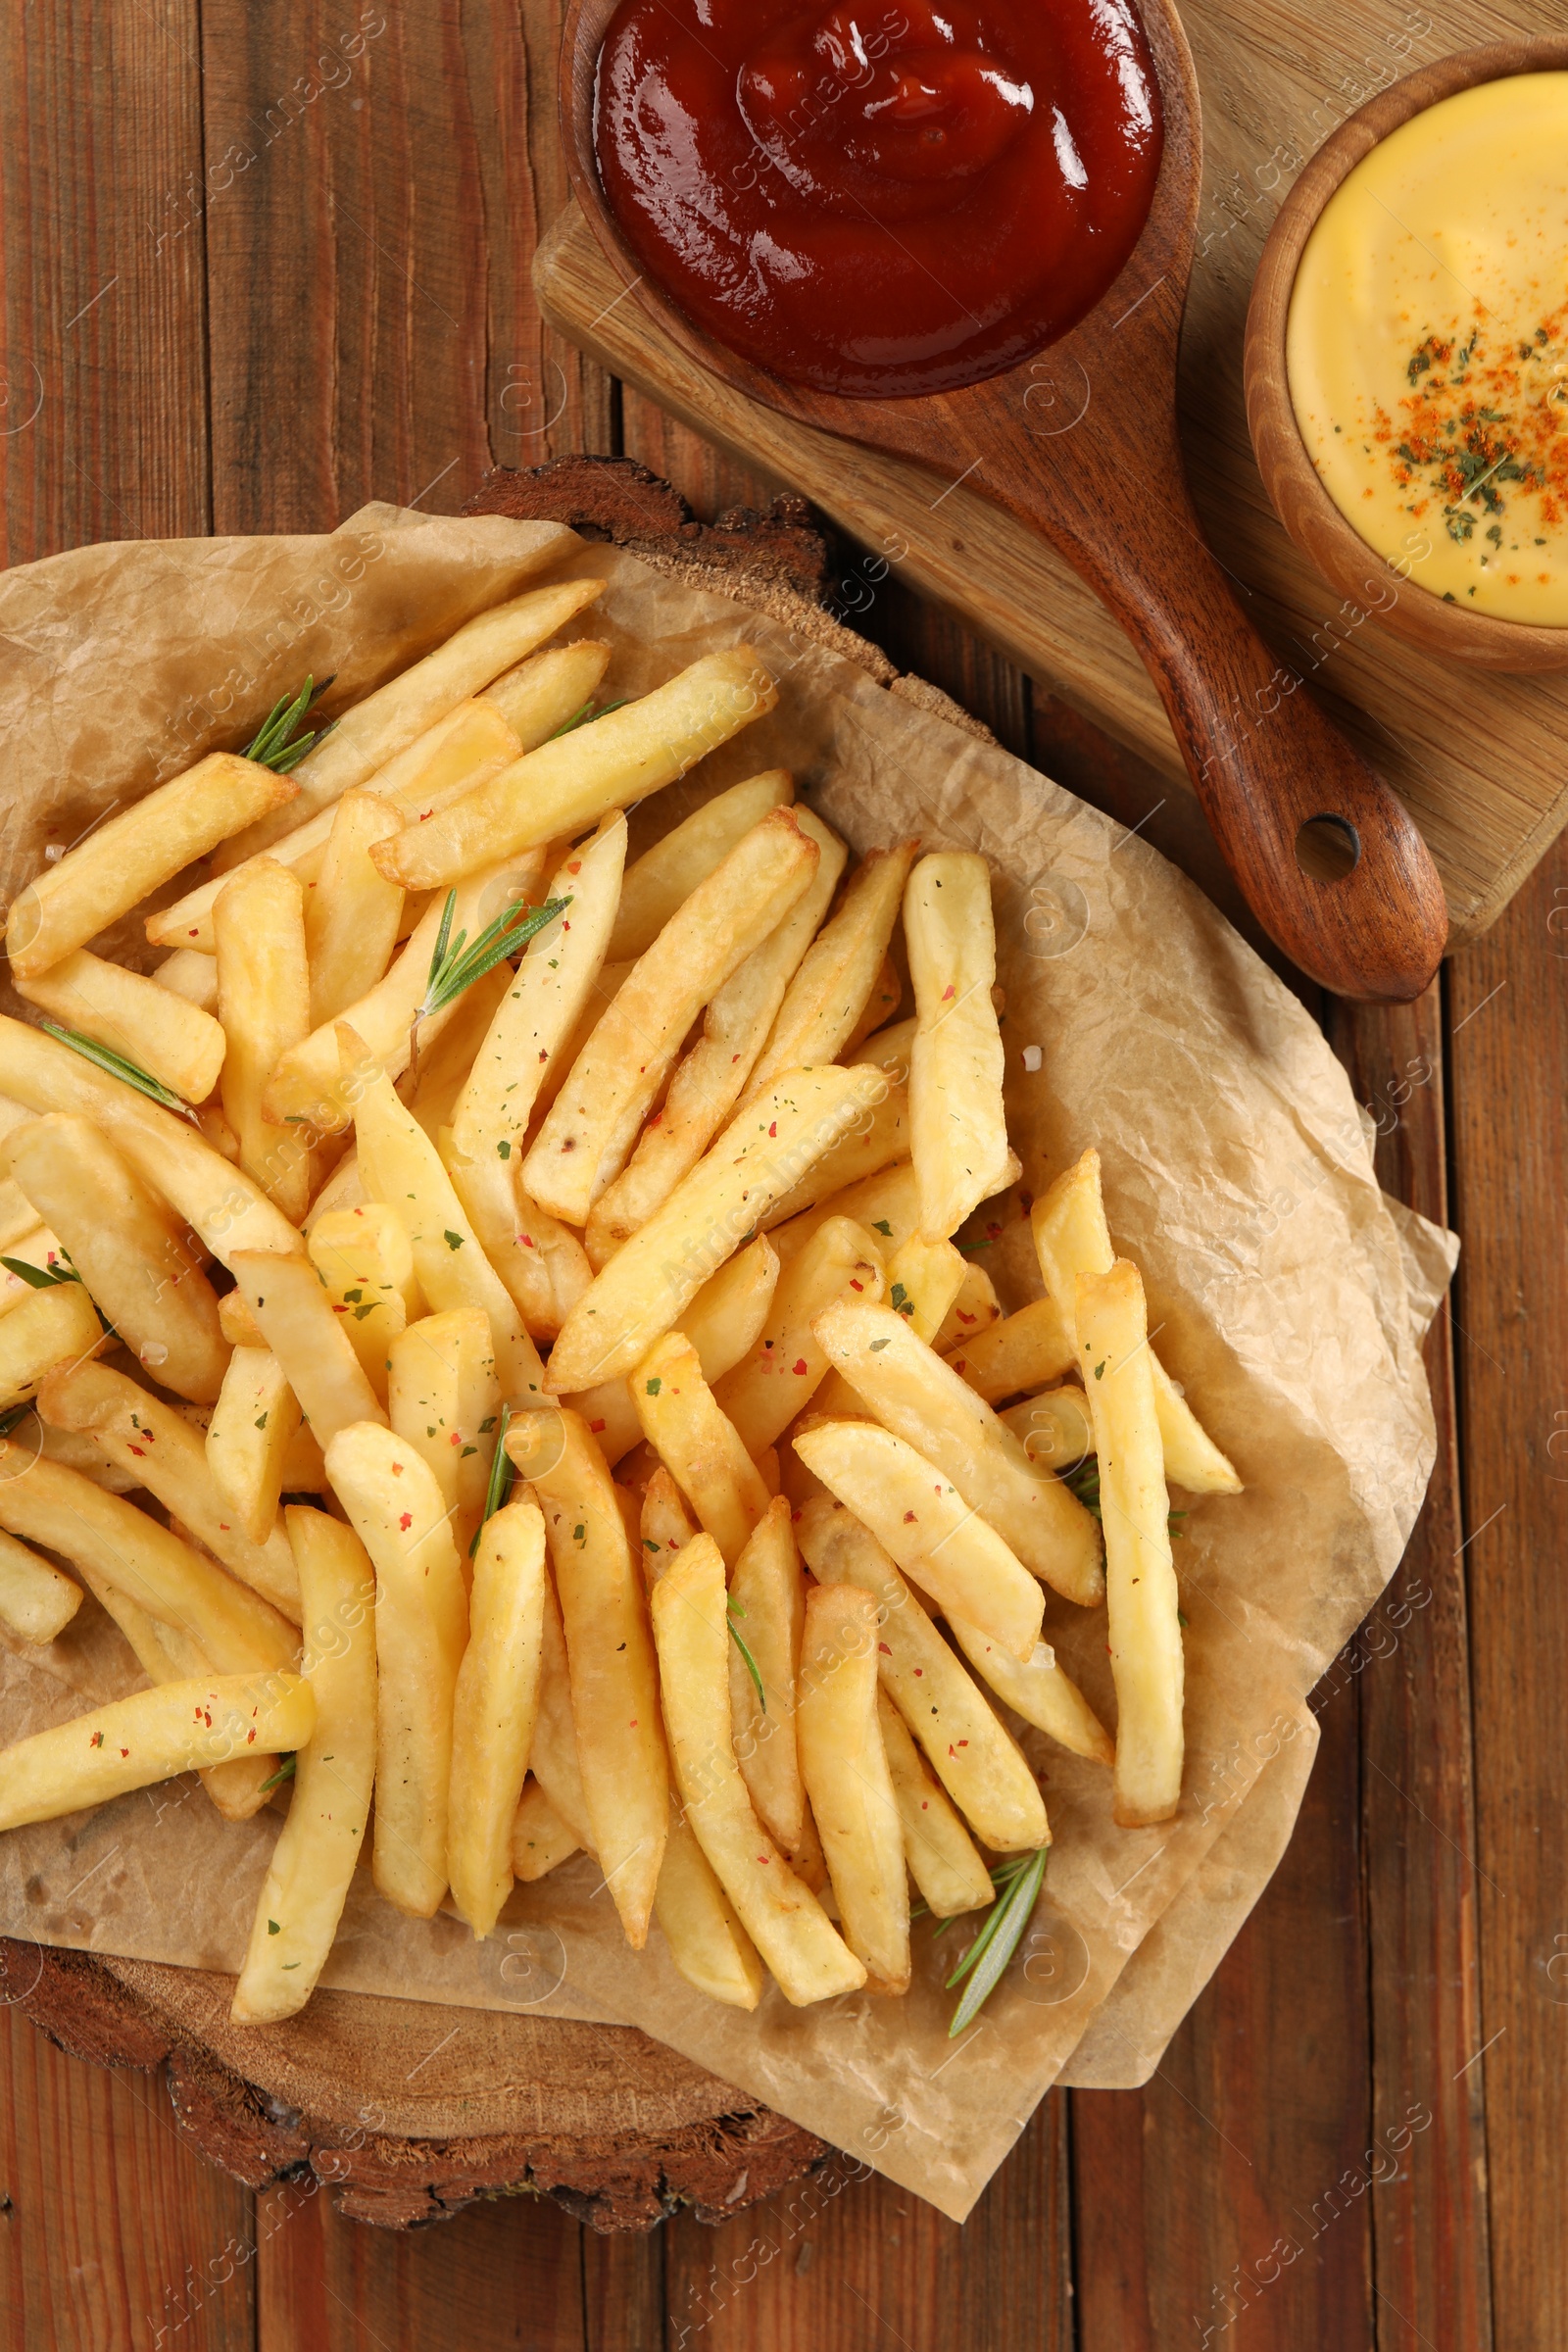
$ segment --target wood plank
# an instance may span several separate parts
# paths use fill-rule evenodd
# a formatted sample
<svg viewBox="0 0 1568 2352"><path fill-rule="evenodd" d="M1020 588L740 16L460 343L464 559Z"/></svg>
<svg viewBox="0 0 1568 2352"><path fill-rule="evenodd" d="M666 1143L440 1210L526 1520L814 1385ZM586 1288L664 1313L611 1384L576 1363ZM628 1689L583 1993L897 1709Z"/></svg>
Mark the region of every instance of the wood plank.
<svg viewBox="0 0 1568 2352"><path fill-rule="evenodd" d="M160 2075L103 2070L66 2057L37 2031L24 2012L25 1984L12 1981L0 2006L0 2345L4 2352L53 2352L53 2347L113 2346L125 2352L251 2352L254 2338L253 2199L242 2186L204 2163L178 2134Z"/></svg>
<svg viewBox="0 0 1568 2352"><path fill-rule="evenodd" d="M1568 1252L1561 1220L1566 1132L1560 1079L1568 1048L1568 856L1558 844L1521 891L1503 923L1452 973L1449 1003L1456 1221L1465 1240L1454 1308L1466 1468L1464 1530L1474 1708L1481 2013L1466 2082L1484 2086L1495 2341L1509 2347L1554 2340L1568 2294L1568 2243L1561 2227L1561 2150L1568 2141L1568 2071L1562 2062L1568 2018L1568 1917L1560 1860L1568 1839L1568 1794L1560 1765L1563 1656L1568 1653L1568 1592L1560 1568L1568 1546L1568 1395L1563 1384L1562 1335L1568 1328Z"/></svg>
<svg viewBox="0 0 1568 2352"><path fill-rule="evenodd" d="M607 2235L587 2227L581 2230L581 2248L586 2352L664 2352L665 2264L666 2233L662 2227L644 2234L626 2232Z"/></svg>

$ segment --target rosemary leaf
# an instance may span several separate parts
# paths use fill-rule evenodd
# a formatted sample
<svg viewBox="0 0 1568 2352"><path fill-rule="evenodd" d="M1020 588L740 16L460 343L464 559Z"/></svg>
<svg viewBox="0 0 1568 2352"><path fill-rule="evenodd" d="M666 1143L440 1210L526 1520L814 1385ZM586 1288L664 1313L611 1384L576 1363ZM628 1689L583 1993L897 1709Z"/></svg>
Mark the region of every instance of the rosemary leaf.
<svg viewBox="0 0 1568 2352"><path fill-rule="evenodd" d="M283 1758L277 1771L263 1784L260 1793L266 1795L286 1781L291 1780L296 1776L297 1758L293 1752Z"/></svg>
<svg viewBox="0 0 1568 2352"><path fill-rule="evenodd" d="M1004 1974L1034 1911L1045 1879L1050 1847L1041 1847L1013 1873L980 1935L948 1984L956 1984L961 1975L972 1973L950 2025L950 2038L955 2038L968 2028Z"/></svg>
<svg viewBox="0 0 1568 2352"><path fill-rule="evenodd" d="M597 710L591 697L556 730L549 740L556 740L622 707L625 698L609 703Z"/></svg>
<svg viewBox="0 0 1568 2352"><path fill-rule="evenodd" d="M296 697L281 697L241 756L286 776L330 729L311 730L291 741L295 729L313 704L333 682L329 677L318 689L309 675Z"/></svg>
<svg viewBox="0 0 1568 2352"><path fill-rule="evenodd" d="M44 1030L107 1073L139 1092L155 1102L196 1123L194 1111L181 1098L135 1064L86 1036L46 1021L41 1024Z"/></svg>
<svg viewBox="0 0 1568 2352"><path fill-rule="evenodd" d="M451 941L451 925L456 904L456 891L449 891L434 950L425 993L416 1018L422 1019L444 1008L561 914L572 903L570 898L554 899L537 907L518 906L505 909L468 945L466 930Z"/></svg>
<svg viewBox="0 0 1568 2352"><path fill-rule="evenodd" d="M726 1603L726 1619L730 1636L740 1652L757 1691L760 1705L765 1716L767 1710L764 1687L756 1661L734 1621L734 1603Z"/></svg>
<svg viewBox="0 0 1568 2352"><path fill-rule="evenodd" d="M35 1290L41 1290L72 1282L80 1282L81 1278L74 1268L63 1265L46 1268L38 1268L25 1261L9 1256L0 1256L0 1266Z"/></svg>
<svg viewBox="0 0 1568 2352"><path fill-rule="evenodd" d="M505 1450L505 1444L511 1417L511 1407L503 1403L499 1419L496 1445L479 1526L475 1528L467 1550L470 1559L475 1557L480 1535L484 1523L504 1506L512 1482L513 1466Z"/></svg>

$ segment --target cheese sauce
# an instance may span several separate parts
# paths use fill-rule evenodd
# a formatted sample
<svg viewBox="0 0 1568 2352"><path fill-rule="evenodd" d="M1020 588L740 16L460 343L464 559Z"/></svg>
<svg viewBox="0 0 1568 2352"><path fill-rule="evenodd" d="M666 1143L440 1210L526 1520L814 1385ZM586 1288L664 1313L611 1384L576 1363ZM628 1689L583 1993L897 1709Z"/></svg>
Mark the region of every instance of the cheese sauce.
<svg viewBox="0 0 1568 2352"><path fill-rule="evenodd" d="M1568 627L1568 73L1542 73L1483 84L1438 103L1390 134L1344 179L1307 240L1293 290L1287 332L1288 374L1295 414L1309 454L1336 504L1374 550L1419 585L1467 609L1521 623Z"/></svg>

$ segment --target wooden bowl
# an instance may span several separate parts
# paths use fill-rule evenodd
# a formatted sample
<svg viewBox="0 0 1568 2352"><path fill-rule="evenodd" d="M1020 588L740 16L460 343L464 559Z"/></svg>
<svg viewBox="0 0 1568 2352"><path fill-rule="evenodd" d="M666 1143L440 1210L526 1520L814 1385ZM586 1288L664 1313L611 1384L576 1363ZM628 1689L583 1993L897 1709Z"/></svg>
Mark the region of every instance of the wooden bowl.
<svg viewBox="0 0 1568 2352"><path fill-rule="evenodd" d="M1325 207L1351 170L1387 135L1431 106L1469 87L1522 74L1568 69L1568 37L1495 43L1456 53L1396 81L1355 112L1324 142L1298 178L1269 232L1250 297L1245 343L1246 405L1252 445L1264 485L1287 533L1332 586L1394 633L1431 653L1499 671L1542 672L1568 667L1568 627L1535 626L1461 609L1399 574L1357 533L1329 495L1315 468L1297 422L1287 377L1286 327L1295 278L1306 242ZM1394 598L1386 602L1391 581L1399 582Z"/></svg>

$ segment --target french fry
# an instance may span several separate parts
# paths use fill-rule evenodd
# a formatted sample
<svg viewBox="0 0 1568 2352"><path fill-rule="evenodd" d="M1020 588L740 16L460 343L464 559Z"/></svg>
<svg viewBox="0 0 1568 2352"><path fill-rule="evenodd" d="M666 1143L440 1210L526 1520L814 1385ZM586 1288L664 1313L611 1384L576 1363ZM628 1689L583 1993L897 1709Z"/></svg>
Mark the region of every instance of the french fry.
<svg viewBox="0 0 1568 2352"><path fill-rule="evenodd" d="M489 1318L495 1364L504 1398L514 1405L544 1394L544 1369L513 1298L485 1255L434 1146L397 1096L384 1070L360 1062L357 1072L356 1127L362 1175L370 1196L391 1205L403 1223L412 1250L416 1277L432 1310L478 1305ZM347 1060L354 1062L359 1044L344 1030Z"/></svg>
<svg viewBox="0 0 1568 2352"><path fill-rule="evenodd" d="M268 1348L234 1348L205 1439L206 1461L213 1483L236 1525L252 1544L264 1544L277 1517L291 1442L300 1425L299 1406L276 1356Z"/></svg>
<svg viewBox="0 0 1568 2352"><path fill-rule="evenodd" d="M509 1455L541 1500L564 1633L582 1783L594 1849L628 1941L635 1950L644 1945L667 1833L669 1802L668 1766L659 1709L659 1685L642 1578L634 1560L612 1481L580 1417L567 1411L535 1410L514 1416L506 1441Z"/></svg>
<svg viewBox="0 0 1568 2352"><path fill-rule="evenodd" d="M81 1588L13 1536L0 1531L0 1623L15 1639L34 1645L51 1642L75 1614L82 1596Z"/></svg>
<svg viewBox="0 0 1568 2352"><path fill-rule="evenodd" d="M486 862L584 830L610 809L644 798L683 775L690 766L776 705L777 691L754 650L745 645L703 658L661 688L556 742L548 742L421 825L412 826L374 852L380 871L409 890L445 886Z"/></svg>
<svg viewBox="0 0 1568 2352"><path fill-rule="evenodd" d="M787 1070L833 1061L851 1038L874 989L898 915L906 881L917 845L908 841L892 850L871 852L852 875L837 912L812 942L789 986L742 1099L743 1106L757 1100Z"/></svg>
<svg viewBox="0 0 1568 2352"><path fill-rule="evenodd" d="M345 795L336 807L331 831L306 904L305 930L310 985L308 1030L333 1020L376 985L391 958L398 935L404 893L386 881L369 861L369 846L400 829L402 818L391 803L358 789Z"/></svg>
<svg viewBox="0 0 1568 2352"><path fill-rule="evenodd" d="M421 1051L411 1089L405 1091L409 1106L426 1133L444 1151L442 1136L450 1137L452 1117L484 1036L514 978L510 964L504 957L466 990L428 1052Z"/></svg>
<svg viewBox="0 0 1568 2352"><path fill-rule="evenodd" d="M992 993L996 978L996 954L989 866L973 853L939 853L921 859L909 876L904 904L905 931L916 1003L917 1029L912 1051L909 1089L913 1154L920 1194L920 1231L931 1240L950 1237L979 1203L1016 1180L1020 1166L1008 1144L1003 1101L1004 1054Z"/></svg>
<svg viewBox="0 0 1568 2352"><path fill-rule="evenodd" d="M223 1340L231 1348L248 1348L266 1350L267 1343L263 1334L241 1293L236 1289L224 1294L219 1304L220 1326Z"/></svg>
<svg viewBox="0 0 1568 2352"><path fill-rule="evenodd" d="M1100 1534L1092 1516L1060 1481L1034 1466L1018 1439L891 1307L843 1299L820 1313L813 1328L826 1359L851 1385L881 1425L932 1462L1030 1572L1081 1606L1094 1605L1104 1593Z"/></svg>
<svg viewBox="0 0 1568 2352"><path fill-rule="evenodd" d="M803 1173L793 1188L768 1211L768 1229L794 1219L819 1203L835 1208L840 1195L857 1193L865 1181L908 1158L910 1136L906 1091L867 1065L857 1065L858 1074L866 1082L867 1098L865 1112L817 1163Z"/></svg>
<svg viewBox="0 0 1568 2352"><path fill-rule="evenodd" d="M884 1261L917 1229L918 1208L913 1165L907 1159L878 1170L784 1220L775 1216L768 1224L768 1236L778 1252L782 1264L788 1265L824 1222L835 1216L845 1216L865 1227L876 1241Z"/></svg>
<svg viewBox="0 0 1568 2352"><path fill-rule="evenodd" d="M642 956L690 895L700 886L741 840L770 809L794 804L794 785L787 770L769 769L743 781L710 799L661 838L627 869L608 953L611 961L633 961Z"/></svg>
<svg viewBox="0 0 1568 2352"><path fill-rule="evenodd" d="M376 1765L375 1579L364 1547L350 1529L323 1513L293 1505L288 1512L287 1537L298 1560L307 1642L301 1671L316 1703L315 1735L298 1753L288 1814L270 1860L229 2015L237 2023L274 2022L305 2007L330 1951L363 1845Z"/></svg>
<svg viewBox="0 0 1568 2352"><path fill-rule="evenodd" d="M323 1451L340 1429L364 1421L386 1424L386 1415L363 1370L317 1271L307 1257L238 1251L233 1262L237 1285L269 1349L276 1356L292 1390Z"/></svg>
<svg viewBox="0 0 1568 2352"><path fill-rule="evenodd" d="M1075 1368L1077 1358L1072 1334L1054 1298L1049 1297L1033 1302L964 1340L945 1359L987 1403L995 1405L1011 1396L1060 1380L1064 1373Z"/></svg>
<svg viewBox="0 0 1568 2352"><path fill-rule="evenodd" d="M556 734L589 705L609 666L612 649L607 641L583 638L559 647L548 647L513 666L489 685L478 699L480 707L497 710L516 739L518 752L530 751Z"/></svg>
<svg viewBox="0 0 1568 2352"><path fill-rule="evenodd" d="M309 1685L298 1675L281 1672L200 1678L135 1693L19 1741L0 1754L0 1831L71 1814L185 1772L221 1763L249 1748L299 1749L310 1743L316 1707Z"/></svg>
<svg viewBox="0 0 1568 2352"><path fill-rule="evenodd" d="M524 1141L543 1078L574 1035L601 969L619 896L626 845L626 820L618 813L606 820L592 841L569 854L552 875L546 900L570 899L569 907L531 939L478 1049L452 1117L454 1148L464 1159L520 1164Z"/></svg>
<svg viewBox="0 0 1568 2352"><path fill-rule="evenodd" d="M688 1498L701 1525L717 1540L727 1567L733 1568L753 1532L768 1511L770 1496L739 1434L718 1407L703 1376L698 1355L683 1333L673 1332L662 1339L636 1368L630 1380L633 1400L647 1438Z"/></svg>
<svg viewBox="0 0 1568 2352"><path fill-rule="evenodd" d="M375 1570L376 1780L372 1871L376 1889L398 1908L415 1917L432 1917L446 1890L454 1693L468 1631L467 1597L442 1496L424 1461L390 1431L370 1422L340 1429L325 1448L328 1478Z"/></svg>
<svg viewBox="0 0 1568 2352"><path fill-rule="evenodd" d="M966 1270L964 1260L949 1240L931 1241L914 1234L894 1252L887 1264L887 1297L919 1341L932 1344L963 1285Z"/></svg>
<svg viewBox="0 0 1568 2352"><path fill-rule="evenodd" d="M1170 1820L1180 1804L1184 1750L1183 1719L1184 1657L1168 1521L1169 1507L1141 1278L1129 1261L1117 1259L1108 1271L1077 1276L1076 1325L1099 1461L1105 1543L1108 1642L1118 1712L1113 1783L1115 1820L1124 1827Z"/></svg>
<svg viewBox="0 0 1568 2352"><path fill-rule="evenodd" d="M1044 1603L1040 1587L1004 1542L961 1495L955 1483L903 1438L870 1422L827 1422L795 1437L795 1450L825 1486L862 1521L905 1573L944 1610L956 1609L1022 1659L1030 1656L1040 1634Z"/></svg>
<svg viewBox="0 0 1568 2352"><path fill-rule="evenodd" d="M479 1308L466 1307L421 1317L390 1343L388 1411L394 1432L422 1455L440 1490L461 1558L466 1561L484 1508L502 1402L487 1315Z"/></svg>
<svg viewBox="0 0 1568 2352"><path fill-rule="evenodd" d="M736 1104L773 1022L787 987L830 903L847 855L843 843L807 809L794 811L801 832L817 847L817 866L802 896L709 1001L701 1037L675 1069L659 1115L646 1126L627 1164L595 1203L583 1236L589 1256L597 1268L655 1212L702 1154Z"/></svg>
<svg viewBox="0 0 1568 2352"><path fill-rule="evenodd" d="M903 983L891 956L884 957L861 1011L837 1058L848 1060L859 1058L858 1048L879 1031L885 1034L884 1025L892 1022L902 999Z"/></svg>
<svg viewBox="0 0 1568 2352"><path fill-rule="evenodd" d="M571 1705L569 1669L559 1606L553 1586L547 1583L543 1607L541 1670L529 1769L550 1804L579 1847L592 1853L593 1834L582 1778L580 1752Z"/></svg>
<svg viewBox="0 0 1568 2352"><path fill-rule="evenodd" d="M263 1102L272 1068L309 1033L309 986L302 889L297 877L271 859L259 859L233 878L219 896L214 912L219 981L219 1013L228 1045L222 1072L222 1107L240 1143L240 1163L293 1223L303 1218L311 1194L310 1146L305 1137L267 1117Z"/></svg>
<svg viewBox="0 0 1568 2352"><path fill-rule="evenodd" d="M300 1230L307 1241L317 1222L328 1212L366 1205L367 1197L359 1169L357 1149L351 1144L314 1198Z"/></svg>
<svg viewBox="0 0 1568 2352"><path fill-rule="evenodd" d="M532 1200L569 1223L585 1225L592 1203L626 1163L646 1115L699 1011L748 957L759 934L771 930L807 889L817 864L816 845L802 832L792 810L780 808L760 822L683 905L637 965L584 1049L522 1162L520 1181Z"/></svg>
<svg viewBox="0 0 1568 2352"><path fill-rule="evenodd" d="M663 1708L676 1779L689 1824L743 1925L788 2000L799 2006L859 1987L867 1975L756 1816L733 1754L728 1697L728 1638L723 1559L711 1537L699 1536L653 1590L652 1608Z"/></svg>
<svg viewBox="0 0 1568 2352"><path fill-rule="evenodd" d="M33 980L17 979L17 993L60 1024L94 1039L192 1103L204 1102L216 1086L226 1049L223 1030L211 1012L152 980L77 948Z"/></svg>
<svg viewBox="0 0 1568 2352"><path fill-rule="evenodd" d="M909 1916L903 1831L877 1719L877 1602L854 1585L817 1586L808 1595L796 1717L802 1770L836 1898L843 1937L867 1970L867 1989L895 1994L906 1989L910 1974Z"/></svg>
<svg viewBox="0 0 1568 2352"><path fill-rule="evenodd" d="M63 1044L26 1025L0 1014L0 1089L36 1111L74 1113L94 1121L140 1177L195 1231L209 1251L226 1263L231 1252L240 1249L297 1250L297 1231L251 1179L204 1143L191 1125L92 1065Z"/></svg>
<svg viewBox="0 0 1568 2352"><path fill-rule="evenodd" d="M987 1869L957 1812L920 1753L903 1718L879 1683L877 1697L878 1724L902 1831L905 1860L920 1893L933 1916L944 1919L993 1903L996 1891Z"/></svg>
<svg viewBox="0 0 1568 2352"><path fill-rule="evenodd" d="M33 1396L52 1373L96 1351L106 1340L93 1302L80 1282L67 1280L38 1291L0 1320L0 1410Z"/></svg>
<svg viewBox="0 0 1568 2352"><path fill-rule="evenodd" d="M554 1394L570 1394L631 1371L655 1341L677 1323L688 1301L762 1222L768 1211L867 1105L881 1079L875 1071L826 1068L796 1073L736 1117L654 1217L612 1258L568 1316L552 1353L547 1383Z"/></svg>
<svg viewBox="0 0 1568 2352"><path fill-rule="evenodd" d="M530 1884L543 1877L580 1850L578 1841L550 1801L537 1778L526 1779L513 1826L511 1850L514 1875L519 1883Z"/></svg>
<svg viewBox="0 0 1568 2352"><path fill-rule="evenodd" d="M965 1263L963 1279L942 1323L930 1343L937 1353L945 1356L987 1330L1002 1317L1001 1303L994 1286L981 1265L971 1260Z"/></svg>
<svg viewBox="0 0 1568 2352"><path fill-rule="evenodd" d="M750 2010L757 2008L766 1982L763 1965L688 1821L672 1804L669 1832L655 1895L655 1912L676 1968L697 1989L727 2005Z"/></svg>
<svg viewBox="0 0 1568 2352"><path fill-rule="evenodd" d="M532 589L473 616L432 652L355 704L292 772L299 791L296 823L336 802L345 791L368 782L425 731L542 644L603 592L603 580L563 581ZM266 846L284 827L256 824L232 840L223 864L232 865ZM548 563L556 550L537 558Z"/></svg>
<svg viewBox="0 0 1568 2352"><path fill-rule="evenodd" d="M1031 1212L1032 1231L1049 1294L1063 1305L1063 1321L1070 1326L1078 1278L1109 1272L1114 1256L1103 1208L1099 1152L1091 1150L1057 1179ZM1240 1493L1243 1485L1232 1464L1208 1436L1151 1348L1149 1351L1167 1479L1196 1493Z"/></svg>
<svg viewBox="0 0 1568 2352"><path fill-rule="evenodd" d="M807 1804L798 1747L795 1709L805 1613L805 1586L786 1497L774 1499L744 1548L731 1576L729 1609L733 1624L729 1680L734 1749L749 1794L760 1820L785 1852L794 1857L806 1838ZM760 1694L751 1673L754 1665L762 1688Z"/></svg>
<svg viewBox="0 0 1568 2352"><path fill-rule="evenodd" d="M639 1522L638 1546L645 1583L649 1591L673 1561L674 1555L700 1532L672 1476L662 1464L651 1477L642 1500Z"/></svg>
<svg viewBox="0 0 1568 2352"><path fill-rule="evenodd" d="M179 947L165 957L150 976L154 984L210 1014L216 1014L218 999L216 956L213 953Z"/></svg>
<svg viewBox="0 0 1568 2352"><path fill-rule="evenodd" d="M449 1128L437 1140L443 1162L488 1259L503 1281L531 1339L553 1341L573 1306L589 1286L593 1272L577 1235L520 1192L512 1164L496 1158L467 1161L451 1149Z"/></svg>
<svg viewBox="0 0 1568 2352"><path fill-rule="evenodd" d="M748 1450L755 1455L774 1444L810 1401L829 1365L812 1328L817 1316L842 1296L880 1299L884 1289L882 1263L875 1242L863 1227L847 1218L831 1218L820 1225L779 1280L768 1320L752 1350L716 1387L717 1403L734 1425Z"/></svg>
<svg viewBox="0 0 1568 2352"><path fill-rule="evenodd" d="M1041 1642L1028 1661L1022 1663L964 1620L949 1616L951 1632L977 1672L1015 1713L1072 1752L1110 1766L1114 1762L1114 1744L1077 1686L1057 1664L1051 1644Z"/></svg>
<svg viewBox="0 0 1568 2352"><path fill-rule="evenodd" d="M161 1384L194 1402L212 1401L220 1390L228 1353L221 1330L219 1301L201 1267L201 1251L89 1118L57 1113L30 1121L7 1138L8 1163L122 1339Z"/></svg>
<svg viewBox="0 0 1568 2352"><path fill-rule="evenodd" d="M281 1522L275 1518L261 1541L253 1541L236 1522L210 1470L203 1434L190 1421L109 1365L86 1361L53 1375L38 1396L40 1416L55 1426L91 1436L107 1459L132 1475L228 1570L297 1624L302 1600L297 1568Z"/></svg>
<svg viewBox="0 0 1568 2352"><path fill-rule="evenodd" d="M456 1685L448 1836L448 1877L457 1909L478 1938L488 1936L513 1886L513 1833L531 1749L540 1675L546 1573L543 1517L536 1503L511 1503L485 1521L476 1549L470 1597L470 1635Z"/></svg>
<svg viewBox="0 0 1568 2352"><path fill-rule="evenodd" d="M296 801L298 785L259 763L229 754L213 754L91 831L83 841L18 894L11 906L5 932L13 972L18 979L32 979L98 935L172 877L260 816Z"/></svg>
<svg viewBox="0 0 1568 2352"><path fill-rule="evenodd" d="M827 1496L805 1504L795 1529L805 1557L820 1584L854 1584L877 1602L877 1656L880 1679L953 1801L982 1843L1001 1853L1028 1849L1050 1842L1045 1806L1030 1767L976 1684L936 1630L882 1546L855 1515Z"/></svg>
<svg viewBox="0 0 1568 2352"><path fill-rule="evenodd" d="M381 1403L386 1403L389 1350L410 1321L424 1313L423 1300L415 1278L412 1249L400 1218L382 1202L367 1202L353 1208L327 1211L313 1222L308 1239L308 1252L368 1382Z"/></svg>
<svg viewBox="0 0 1568 2352"><path fill-rule="evenodd" d="M915 1017L911 1015L847 1045L839 1058L848 1062L864 1062L878 1067L901 1084L907 1085L914 1037L917 1025Z"/></svg>
<svg viewBox="0 0 1568 2352"><path fill-rule="evenodd" d="M1087 1399L1082 1390L1063 1386L1023 1400L1003 1410L998 1417L1011 1430L1036 1467L1060 1472L1074 1469L1094 1452L1094 1440Z"/></svg>

